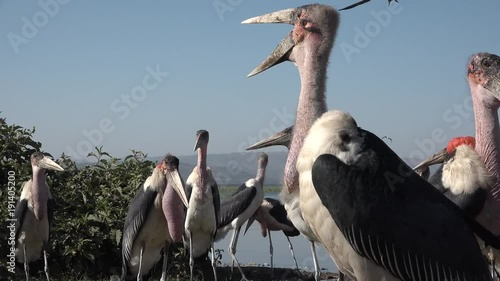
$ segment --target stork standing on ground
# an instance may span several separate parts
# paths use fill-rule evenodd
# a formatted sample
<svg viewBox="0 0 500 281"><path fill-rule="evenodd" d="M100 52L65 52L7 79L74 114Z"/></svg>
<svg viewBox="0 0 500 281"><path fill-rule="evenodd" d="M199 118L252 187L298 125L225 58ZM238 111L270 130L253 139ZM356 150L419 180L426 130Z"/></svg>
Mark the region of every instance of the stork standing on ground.
<svg viewBox="0 0 500 281"><path fill-rule="evenodd" d="M261 227L261 233L263 237L269 236L271 269L272 278L274 275L273 252L273 248L271 236L271 231L282 231L287 239L291 253L297 269L300 273L295 256L293 246L289 238L290 237L294 237L300 235L300 233L295 227L292 222L288 219L286 210L280 201L272 198L266 197L259 208L248 221L244 234L245 234L255 220L257 220Z"/></svg>
<svg viewBox="0 0 500 281"><path fill-rule="evenodd" d="M250 227L255 218L261 224L262 234L265 238L267 232L269 235L271 261L271 267L273 270L273 249L270 231L283 231L288 241L290 250L296 266L297 270L299 270L295 257L293 247L288 237L298 236L300 233L290 220L283 204L277 200L270 198L265 198L263 204L254 217L250 219L245 231ZM246 150L253 150L267 147L280 145L289 148L292 137L293 125L277 133L246 148ZM316 276L319 278L320 273L315 251L315 247L312 247L312 253L315 263ZM310 240L311 244L315 243L314 241Z"/></svg>
<svg viewBox="0 0 500 281"><path fill-rule="evenodd" d="M185 229L189 242L190 264L190 276L193 281L193 275L194 259L206 254L208 249L211 249L212 257L212 264L214 277L217 281L216 268L216 263L214 249L215 236L219 225L220 205L219 189L210 169L207 165L207 150L209 139L209 133L205 130L199 130L196 134L197 139L194 150L198 152L198 161L197 165L189 176L186 182L186 192L188 204L186 220L185 221Z"/></svg>
<svg viewBox="0 0 500 281"><path fill-rule="evenodd" d="M145 182L140 188L128 209L124 224L122 244L122 273L121 280L136 278L139 281L143 279L143 275L147 275L161 258L161 250L164 249L161 281L166 281L166 270L169 243L181 241L184 230L184 215L183 202L187 202L178 168L179 164L179 158L168 154L153 171L152 175L147 178Z"/></svg>
<svg viewBox="0 0 500 281"><path fill-rule="evenodd" d="M50 227L53 220L54 204L49 187L45 178L45 170L65 171L64 169L48 157L39 152L34 152L30 158L32 170L32 178L23 184L21 196L17 204L14 215L16 222L16 228L15 232L16 242L15 254L16 258L19 263L24 263L24 267L27 281L30 281L29 268L29 263L40 258L43 250L46 279L50 281L47 254Z"/></svg>
<svg viewBox="0 0 500 281"><path fill-rule="evenodd" d="M264 153L260 153L258 160L258 167L256 177L247 181L243 184L234 192L226 198L224 198L221 204L220 215L219 228L217 232L216 241L222 240L227 235L229 231L233 230L233 234L229 248L229 253L232 258L233 264L236 263L242 276L242 280L248 280L244 274L238 261L235 255L238 239L242 225L255 213L262 203L264 195L263 186L265 177L265 173L268 161L268 155Z"/></svg>
<svg viewBox="0 0 500 281"><path fill-rule="evenodd" d="M298 68L301 81L301 91L295 123L288 156L285 166L284 177L284 187L279 196L287 211L289 218L297 229L311 242L315 272L315 280L320 281L320 272L315 247L315 242L320 242L317 236L304 220L299 203L299 175L296 168L297 158L308 130L316 119L327 110L324 94L326 86L326 70L330 54L336 35L339 23L339 17L337 11L330 7L314 4L305 5L295 9L288 9L248 19L241 23L287 23L295 26L294 30L282 40L269 57L249 74L248 77L255 75L287 60L294 61ZM312 91L320 93L323 97L313 101L307 97L312 95ZM321 16L321 22L314 20ZM340 272L344 272L343 268L339 268ZM297 127L302 128L297 132Z"/></svg>

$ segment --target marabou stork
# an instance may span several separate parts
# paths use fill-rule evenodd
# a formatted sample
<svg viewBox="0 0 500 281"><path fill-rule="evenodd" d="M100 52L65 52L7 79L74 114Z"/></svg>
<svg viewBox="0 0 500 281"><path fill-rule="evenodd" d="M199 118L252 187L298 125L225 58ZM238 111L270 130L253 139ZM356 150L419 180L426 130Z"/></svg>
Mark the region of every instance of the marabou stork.
<svg viewBox="0 0 500 281"><path fill-rule="evenodd" d="M297 186L300 186L300 210L305 223L324 245L342 272L356 280L461 280L476 279L491 280L480 250L469 225L484 239L498 247L500 243L497 238L468 216L410 168L379 138L367 131L358 128L355 121L346 113L335 111L326 113L325 91L326 81L326 68L338 25L338 14L332 7L314 4L281 11L248 20L245 22L281 22L293 24L295 28L280 44L269 58L250 75L257 73L286 60L291 60L297 64L301 78L301 92L289 157L300 152L295 158L296 165L289 165L285 172L285 184L290 184L286 179L297 180L287 174L295 172L299 174Z"/></svg>
<svg viewBox="0 0 500 281"><path fill-rule="evenodd" d="M270 231L283 231L283 232L287 238L292 255L298 271L298 266L295 257L292 245L288 237L298 236L300 233L290 220L288 218L287 212L283 204L277 200L270 198L265 198L263 204L254 217L250 219L245 231L250 227L255 218L261 224L262 234L265 238L267 231L269 234L271 262L272 273L273 271L273 250ZM253 150L273 146L281 145L290 149L290 144L292 137L293 129L293 125L292 125L277 133L248 147L246 150ZM315 269L315 275L318 279L320 275L319 263L318 265L314 244L316 241L310 240Z"/></svg>
<svg viewBox="0 0 500 281"><path fill-rule="evenodd" d="M315 269L315 280L320 281L320 272L315 249L315 242L320 242L316 234L304 220L299 201L299 175L296 168L297 157L308 130L316 119L327 110L324 94L326 86L326 70L330 53L334 43L339 23L339 16L336 10L328 6L316 4L312 4L295 8L279 11L245 20L243 24L260 23L286 23L294 25L294 30L287 35L279 44L268 58L250 73L248 77L255 75L287 60L295 62L299 71L301 82L301 91L295 123L284 173L284 187L280 195L280 200L284 205L290 219L294 225L311 243L311 247ZM320 93L323 97L317 100L307 99L314 91ZM297 132L297 127L302 128ZM342 268L338 269L343 272Z"/></svg>
<svg viewBox="0 0 500 281"><path fill-rule="evenodd" d="M429 170L429 165L441 164L437 170L429 180L431 184L470 216L474 218L480 223L484 225L488 222L490 215L487 208L484 207L488 193L495 183L495 179L485 167L481 158L475 150L475 137L467 136L469 137L456 137L449 142L446 148L428 158L413 169L425 169ZM493 277L496 273L496 269L499 265L495 264L499 255L498 250L485 247L482 252L491 261ZM482 246L482 242L479 238L478 243Z"/></svg>
<svg viewBox="0 0 500 281"><path fill-rule="evenodd" d="M224 199L221 203L219 225L216 237L216 241L222 240L227 235L229 231L233 230L233 234L229 248L229 254L232 256L233 266L236 261L236 263L242 276L242 280L248 280L244 274L236 257L236 248L239 235L242 225L255 213L262 203L264 196L263 186L265 177L265 172L268 161L268 155L264 153L260 153L258 160L258 167L256 177L245 182L234 192Z"/></svg>
<svg viewBox="0 0 500 281"><path fill-rule="evenodd" d="M187 202L178 168L180 160L176 157L169 154L153 169L152 174L139 189L128 210L124 225L122 244L122 271L121 280L132 279L136 276L138 281L143 279L143 275L147 275L161 258L161 252L163 248L163 264L161 281L166 281L166 269L169 243L181 241L184 230L184 207L182 203Z"/></svg>
<svg viewBox="0 0 500 281"><path fill-rule="evenodd" d="M269 236L271 269L272 278L274 275L273 252L273 248L271 236L271 231L282 231L287 239L291 253L297 269L300 273L295 256L293 246L289 238L298 236L300 233L295 227L292 222L288 219L286 211L283 204L278 200L268 197L266 197L259 208L248 221L244 234L245 234L255 220L261 225L261 233L263 237Z"/></svg>
<svg viewBox="0 0 500 281"><path fill-rule="evenodd" d="M491 280L487 266L472 230L482 238L498 247L496 238L404 163L382 140L370 132L360 128L349 114L338 111L329 111L317 120L309 131L299 156L297 167L300 174L302 210L305 218L317 232L330 254L338 256L340 263L349 265L348 275L361 280ZM339 228L348 243L326 243L333 228Z"/></svg>
<svg viewBox="0 0 500 281"><path fill-rule="evenodd" d="M476 53L471 58L468 67L467 78L470 88L474 112L476 149L488 171L492 174L495 179L494 185L489 191L484 208L490 213L490 219L486 223L486 227L496 235L500 235L500 129L498 117L498 110L500 106L500 57L496 55L487 53Z"/></svg>
<svg viewBox="0 0 500 281"><path fill-rule="evenodd" d="M209 133L205 130L198 130L196 133L197 140L194 149L198 154L198 161L197 165L189 176L186 182L186 192L188 204L187 213L185 223L185 229L189 243L190 265L190 272L191 280L193 280L193 275L194 259L206 254L208 249L211 249L212 255L212 264L215 281L217 280L216 269L216 263L214 249L215 236L218 229L220 212L220 199L218 186L209 167L207 167L207 150L209 139Z"/></svg>
<svg viewBox="0 0 500 281"><path fill-rule="evenodd" d="M432 175L428 181L436 188L470 216L481 222L483 221L477 217L482 210L487 196L488 190L494 185L494 179L484 165L480 157L475 150L475 138L470 137L456 137L449 142L446 148L435 154L415 167L414 169L418 169L432 165L442 163L436 172Z"/></svg>
<svg viewBox="0 0 500 281"><path fill-rule="evenodd" d="M16 220L15 231L16 243L15 254L16 258L19 263L24 263L24 267L27 281L30 281L29 270L29 263L40 258L43 250L45 268L44 268L47 280L49 281L49 270L47 258L47 252L50 226L53 220L54 208L54 201L52 198L50 190L45 178L45 170L65 171L64 169L48 157L39 152L34 152L30 158L32 170L32 178L23 184L20 199L16 206L14 216Z"/></svg>

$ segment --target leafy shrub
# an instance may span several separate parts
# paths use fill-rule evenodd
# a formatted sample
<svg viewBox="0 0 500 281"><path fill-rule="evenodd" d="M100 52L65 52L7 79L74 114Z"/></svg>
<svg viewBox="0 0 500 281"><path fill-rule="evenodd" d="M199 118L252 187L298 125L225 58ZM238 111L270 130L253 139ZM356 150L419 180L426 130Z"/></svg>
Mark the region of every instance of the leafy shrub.
<svg viewBox="0 0 500 281"><path fill-rule="evenodd" d="M146 159L146 154L134 150L124 159L115 158L103 151L101 146L88 156L95 160L94 164L80 167L66 155L62 154L60 158L55 161L66 170L62 172L47 171L47 180L56 203L55 213L50 235L51 250L49 254L51 270L54 274L61 272L85 273L90 275L99 274L118 274L121 263L121 242L123 223L129 205L138 188L154 168L155 163ZM32 174L29 158L34 151L41 151L42 144L31 139L35 129L29 130L16 125L8 125L4 119L0 119L0 184L0 201L3 205L0 209L0 219L4 223L8 216L7 204L8 198L6 190L9 171L16 171L17 201L21 193L21 183L30 179ZM0 247L0 263L4 269L7 262L6 255L9 251L7 242L1 242ZM5 224L0 229L0 237L7 237L10 233ZM0 276L4 276L4 272L0 272Z"/></svg>

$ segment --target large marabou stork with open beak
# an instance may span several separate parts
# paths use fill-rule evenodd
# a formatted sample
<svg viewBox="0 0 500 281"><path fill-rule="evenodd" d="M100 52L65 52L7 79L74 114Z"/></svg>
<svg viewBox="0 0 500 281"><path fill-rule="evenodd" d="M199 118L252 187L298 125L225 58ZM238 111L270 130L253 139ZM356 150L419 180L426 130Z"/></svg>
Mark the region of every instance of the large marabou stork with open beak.
<svg viewBox="0 0 500 281"><path fill-rule="evenodd" d="M260 69L267 68L286 60L291 60L297 64L302 82L298 111L289 155L300 151L294 166L299 175L300 197L300 209L304 222L324 245L342 272L357 280L491 280L486 264L470 227L482 238L496 247L500 246L498 239L467 215L409 167L379 138L370 132L360 129L350 115L339 111L326 112L325 92L326 80L326 68L338 21L338 14L332 7L321 5L307 5L302 7L277 12L249 20L246 22L282 22L294 24L294 30L280 45Z"/></svg>
<svg viewBox="0 0 500 281"><path fill-rule="evenodd" d="M281 41L269 57L249 74L248 77L255 75L287 60L295 62L299 71L301 82L301 91L295 123L284 173L284 187L280 195L280 200L284 205L290 219L294 225L311 243L315 272L315 280L320 281L320 272L315 247L315 242L320 242L316 234L304 220L299 201L299 175L296 168L297 158L308 129L320 115L328 110L324 98L326 71L330 54L336 35L339 23L339 16L336 10L328 6L313 4L276 12L248 19L241 23L286 23L294 25L293 31ZM311 95L311 91L323 92L323 98L318 100L312 100L305 96ZM321 22L314 20L321 16ZM297 126L303 129L297 131ZM310 70L315 68L315 72ZM338 269L343 272L342 268Z"/></svg>
<svg viewBox="0 0 500 281"><path fill-rule="evenodd" d="M237 243L242 225L254 214L261 205L264 197L264 192L263 188L266 168L268 163L268 155L264 153L260 153L258 160L258 167L256 177L245 182L235 191L227 197L221 202L219 226L216 237L216 241L222 240L232 229L233 233L229 248L229 253L232 257L233 265L236 263L241 274L243 280L248 280L243 272L239 263L235 255Z"/></svg>
<svg viewBox="0 0 500 281"><path fill-rule="evenodd" d="M157 166L139 189L130 206L124 224L122 244L122 271L121 280L132 279L142 280L144 275L148 274L161 258L161 251L163 248L163 264L161 281L166 281L166 277L168 249L171 242L181 242L184 229L184 205L187 201L179 171L179 158L168 154Z"/></svg>
<svg viewBox="0 0 500 281"><path fill-rule="evenodd" d="M260 224L262 237L268 236L269 239L270 251L271 277L274 277L273 248L271 236L271 231L282 231L287 239L291 253L297 269L300 273L295 256L293 246L289 238L290 237L295 237L300 235L300 233L288 218L286 210L279 200L268 197L265 197L261 205L248 221L244 234L245 234L255 220Z"/></svg>
<svg viewBox="0 0 500 281"><path fill-rule="evenodd" d="M15 232L16 243L15 252L16 260L20 263L24 263L24 267L27 281L30 281L29 268L29 263L40 258L43 250L46 279L50 281L47 257L47 253L50 227L53 220L54 208L54 202L48 185L45 178L45 174L46 170L64 171L62 167L48 157L39 152L34 152L30 158L32 170L32 179L26 182L22 186L22 192L14 213L14 218L16 219Z"/></svg>
<svg viewBox="0 0 500 281"><path fill-rule="evenodd" d="M186 220L185 221L185 232L189 241L190 267L190 276L193 281L193 275L194 259L206 254L208 249L211 249L212 257L212 264L214 277L217 281L215 253L214 248L215 237L219 226L220 208L220 199L218 186L207 163L207 150L209 139L209 133L205 130L198 130L196 133L196 142L194 149L198 154L198 160L197 165L187 179L186 184L186 192L188 204Z"/></svg>

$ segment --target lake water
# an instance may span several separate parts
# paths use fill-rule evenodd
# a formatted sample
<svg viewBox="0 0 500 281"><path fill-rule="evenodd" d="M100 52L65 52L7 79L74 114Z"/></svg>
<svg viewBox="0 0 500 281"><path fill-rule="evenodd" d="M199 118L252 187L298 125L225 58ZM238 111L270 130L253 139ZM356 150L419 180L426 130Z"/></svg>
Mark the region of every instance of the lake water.
<svg viewBox="0 0 500 281"><path fill-rule="evenodd" d="M236 256L239 262L243 265L250 263L259 265L270 266L269 242L269 238L262 236L259 223L256 220L244 236L243 233L246 223L243 226L239 236L236 251ZM274 267L296 268L288 245L286 237L282 232L271 231L273 245L274 259ZM308 271L314 271L314 265L309 241L302 235L295 237L289 237L293 246L298 265L300 269ZM329 272L337 272L336 266L322 245L316 245L316 251L320 268ZM222 258L222 262L226 264L231 264L231 259L228 252L228 249L232 235L230 231L225 238L215 244L215 249L223 249ZM267 193L263 196L279 199L278 193Z"/></svg>

